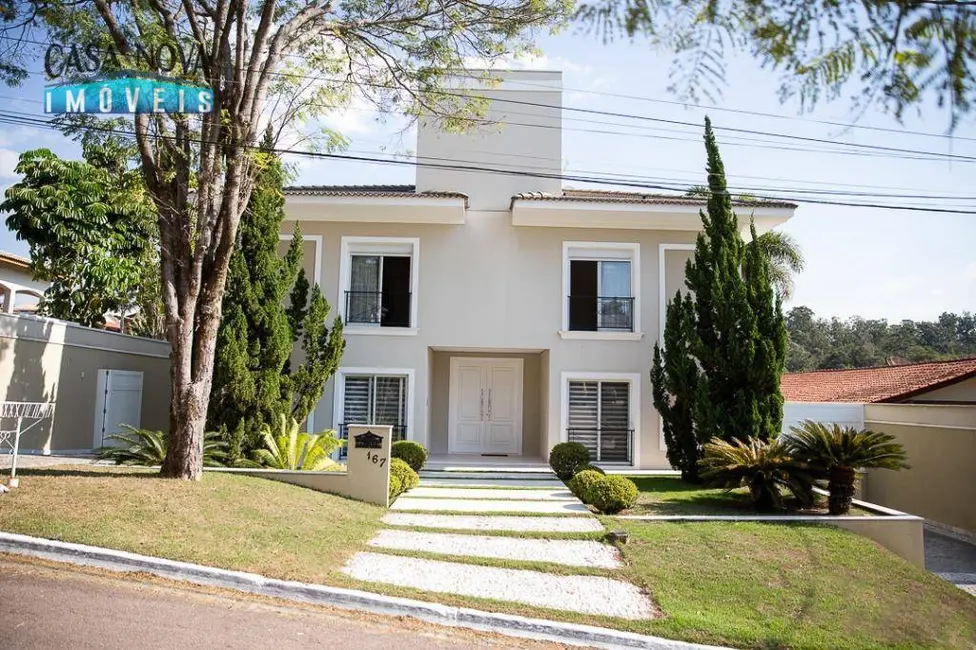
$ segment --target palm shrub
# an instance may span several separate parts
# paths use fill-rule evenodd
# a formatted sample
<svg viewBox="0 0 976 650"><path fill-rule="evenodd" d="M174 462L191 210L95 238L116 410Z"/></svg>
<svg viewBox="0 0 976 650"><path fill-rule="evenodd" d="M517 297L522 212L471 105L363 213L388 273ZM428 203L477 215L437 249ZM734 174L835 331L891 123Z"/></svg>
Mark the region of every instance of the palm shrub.
<svg viewBox="0 0 976 650"><path fill-rule="evenodd" d="M345 442L336 437L335 431L327 430L317 434L311 434L300 431L299 421L280 412L278 416L277 426L274 430L269 425L264 425L261 432L266 448L255 450L252 454L253 461L261 466L279 469L321 471L337 465L329 456Z"/></svg>
<svg viewBox="0 0 976 650"><path fill-rule="evenodd" d="M574 442L566 442L557 444L551 449L549 457L549 465L560 480L567 481L573 477L582 466L589 464L589 451L582 444Z"/></svg>
<svg viewBox="0 0 976 650"><path fill-rule="evenodd" d="M596 482L603 478L604 474L600 472L590 469L584 469L576 474L567 484L571 492L578 498L586 502L586 495L589 488Z"/></svg>
<svg viewBox="0 0 976 650"><path fill-rule="evenodd" d="M161 431L136 428L126 424L121 424L129 433L111 434L107 438L122 444L118 446L107 446L96 449L95 453L100 460L107 460L119 465L158 466L162 464L168 450L168 434ZM213 467L223 466L226 459L226 445L221 439L220 432L207 432L204 436L204 453L203 462L204 466Z"/></svg>
<svg viewBox="0 0 976 650"><path fill-rule="evenodd" d="M778 439L768 442L750 436L746 441L736 440L730 442L715 438L703 446L703 457L700 461L700 476L707 485L731 490L744 486L748 488L753 506L760 511L784 507L782 489L792 494L801 505L807 506L813 503L813 488L815 476L808 464L792 455L789 448Z"/></svg>
<svg viewBox="0 0 976 650"><path fill-rule="evenodd" d="M633 482L625 477L617 475L601 476L590 485L584 494L584 501L596 507L602 514L615 514L634 505L639 495L639 490Z"/></svg>
<svg viewBox="0 0 976 650"><path fill-rule="evenodd" d="M419 472L423 467L428 457L428 451L419 443L414 441L402 440L393 443L391 449L391 457L404 460L415 472Z"/></svg>
<svg viewBox="0 0 976 650"><path fill-rule="evenodd" d="M833 515L846 514L849 510L855 493L856 469L861 468L900 470L910 468L904 448L889 434L840 426L835 423L828 425L806 419L799 426L791 428L786 443L794 455L805 460L815 470L828 478L829 501L829 512Z"/></svg>

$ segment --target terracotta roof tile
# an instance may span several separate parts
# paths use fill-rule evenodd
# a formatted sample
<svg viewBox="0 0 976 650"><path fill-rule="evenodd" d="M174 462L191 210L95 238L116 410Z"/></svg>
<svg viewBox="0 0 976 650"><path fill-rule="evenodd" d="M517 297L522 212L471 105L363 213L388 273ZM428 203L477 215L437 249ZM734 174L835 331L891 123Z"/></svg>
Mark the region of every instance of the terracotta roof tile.
<svg viewBox="0 0 976 650"><path fill-rule="evenodd" d="M467 200L467 195L461 192L439 191L433 191L417 192L415 185L315 185L311 186L291 186L284 188L284 193L288 195L309 196L375 197L386 198L459 198Z"/></svg>
<svg viewBox="0 0 976 650"><path fill-rule="evenodd" d="M813 402L861 402L866 403L898 401L922 392L957 382L976 375L976 357L957 360L855 369L829 370L785 374L782 378L781 390L786 401Z"/></svg>
<svg viewBox="0 0 976 650"><path fill-rule="evenodd" d="M578 189L566 188L559 194L552 194L540 192L527 192L514 195L512 200L541 201L596 202L615 203L701 206L706 206L706 199L686 196L622 191ZM733 205L740 207L763 207L795 209L798 204L782 201L768 201L764 200L748 201L739 201L734 200Z"/></svg>

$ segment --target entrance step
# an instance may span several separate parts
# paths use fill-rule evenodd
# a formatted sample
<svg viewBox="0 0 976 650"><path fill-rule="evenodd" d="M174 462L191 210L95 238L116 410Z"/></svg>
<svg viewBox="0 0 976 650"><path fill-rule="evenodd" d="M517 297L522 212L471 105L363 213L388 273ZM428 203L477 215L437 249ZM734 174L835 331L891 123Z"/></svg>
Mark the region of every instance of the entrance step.
<svg viewBox="0 0 976 650"><path fill-rule="evenodd" d="M601 532L604 528L598 519L585 517L548 517L489 515L414 514L409 513L389 512L382 518L383 523L393 526L475 531L499 531L561 533Z"/></svg>
<svg viewBox="0 0 976 650"><path fill-rule="evenodd" d="M654 614L653 603L637 587L619 580L597 576L555 575L534 571L489 567L375 553L361 552L354 555L341 571L358 580L418 589L430 592L444 593L522 603L528 605L582 613L631 619L651 619Z"/></svg>
<svg viewBox="0 0 976 650"><path fill-rule="evenodd" d="M421 476L421 485L427 487L474 488L507 488L541 490L565 489L565 485L561 481L557 480L523 478L513 479L475 478L429 478Z"/></svg>
<svg viewBox="0 0 976 650"><path fill-rule="evenodd" d="M409 490L409 497L416 498L498 500L532 500L555 501L576 501L576 497L569 490L520 489L453 487L429 487L424 485Z"/></svg>
<svg viewBox="0 0 976 650"><path fill-rule="evenodd" d="M398 530L382 530L369 542L370 546L395 550L424 552L445 555L552 563L568 566L591 568L614 569L621 567L618 551L613 547L596 541L584 540L566 540L526 539L446 533L435 533Z"/></svg>
<svg viewBox="0 0 976 650"><path fill-rule="evenodd" d="M552 471L542 472L535 471L529 472L517 472L506 470L493 469L489 470L433 470L425 467L418 475L423 478L443 480L452 479L504 480L525 481L554 481L558 480Z"/></svg>
<svg viewBox="0 0 976 650"><path fill-rule="evenodd" d="M479 513L514 513L541 514L592 515L588 509L579 501L540 501L516 500L460 499L416 498L404 495L398 498L391 506L391 510L432 512Z"/></svg>

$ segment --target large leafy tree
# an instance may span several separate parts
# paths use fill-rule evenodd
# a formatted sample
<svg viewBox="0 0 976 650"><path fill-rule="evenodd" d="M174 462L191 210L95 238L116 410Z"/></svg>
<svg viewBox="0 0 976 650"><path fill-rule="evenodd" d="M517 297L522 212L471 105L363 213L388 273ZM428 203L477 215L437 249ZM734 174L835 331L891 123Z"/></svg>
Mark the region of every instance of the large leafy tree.
<svg viewBox="0 0 976 650"><path fill-rule="evenodd" d="M327 321L331 308L317 286L310 288L302 266L302 238L297 226L287 254L283 259L278 256L279 232L285 215L283 187L286 174L280 158L272 152L272 136L269 130L262 144L262 167L239 227L235 250L231 259L227 287L222 304L223 318L218 334L213 384L208 411L208 429L224 431L229 438L231 455L235 459L248 456L261 444L263 428L272 426L284 415L303 423L323 391L325 382L337 369L344 347L341 321L337 318L331 331ZM300 337L302 341L302 362L293 370L290 361L294 344ZM284 301L290 292L290 305L286 308Z"/></svg>
<svg viewBox="0 0 976 650"><path fill-rule="evenodd" d="M747 51L769 68L781 73L781 98L798 97L806 109L825 99L834 99L849 91L855 107L862 109L877 103L900 118L906 110L935 106L949 111L952 126L971 110L976 94L976 81L972 72L976 57L976 2L947 0L584 0L576 15L583 25L608 38L621 35L647 37L653 44L675 55L672 71L672 90L693 100L703 97L714 100L725 81L725 62L732 51Z"/></svg>
<svg viewBox="0 0 976 650"><path fill-rule="evenodd" d="M710 193L706 210L701 213L703 228L697 239L694 256L686 267L686 286L694 297L694 329L689 348L701 369L693 409L698 438L702 440L740 438L752 435L764 441L778 435L782 422L782 397L778 385L785 366L787 336L780 300L775 294L769 276L769 264L761 248L744 243L726 184L724 169L710 121L706 119L705 138ZM753 225L752 238L757 238Z"/></svg>
<svg viewBox="0 0 976 650"><path fill-rule="evenodd" d="M42 313L96 327L104 325L106 312L127 315L142 304L144 311L151 310L156 300L158 279L151 271L157 261L155 207L147 192L140 172L129 165L133 150L115 138L85 143L82 161L61 159L48 149L29 150L21 155L16 170L24 178L8 189L0 210L9 213L6 226L31 247L31 271L37 279L51 282L41 304ZM140 333L158 334L144 313Z"/></svg>
<svg viewBox="0 0 976 650"><path fill-rule="evenodd" d="M165 324L172 349L171 441L161 475L196 480L201 476L201 444L212 381L216 341L221 318L221 304L238 227L260 167L254 150L268 112L279 134L335 107L353 89L387 108L448 118L484 104L441 92L445 81L473 57L483 64L528 50L538 29L560 25L570 7L569 0L471 0L360 2L330 2L255 0L94 0L90 3L7 2L0 6L5 31L31 32L70 42L85 37L112 43L124 59L132 56L136 45L168 44L200 49L198 71L176 65L173 72L213 88L214 113L195 115L136 114L133 126L146 184L158 211ZM13 81L38 54L14 47L1 51L0 72Z"/></svg>

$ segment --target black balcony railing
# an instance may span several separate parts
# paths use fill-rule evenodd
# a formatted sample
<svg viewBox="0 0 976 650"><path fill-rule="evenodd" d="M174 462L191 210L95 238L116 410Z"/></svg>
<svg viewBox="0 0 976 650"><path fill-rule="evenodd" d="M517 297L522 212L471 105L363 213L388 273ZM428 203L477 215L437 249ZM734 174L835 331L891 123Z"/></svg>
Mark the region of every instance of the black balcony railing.
<svg viewBox="0 0 976 650"><path fill-rule="evenodd" d="M568 297L569 302L570 330L611 331L634 331L634 297L608 297L572 295Z"/></svg>
<svg viewBox="0 0 976 650"><path fill-rule="evenodd" d="M580 443L586 447L595 462L615 462L632 464L633 435L634 429L606 428L569 428L568 433L568 441Z"/></svg>
<svg viewBox="0 0 976 650"><path fill-rule="evenodd" d="M395 442L406 439L406 425L392 425L393 438L392 442ZM359 423L341 423L336 426L337 437L341 440L348 440L348 426L355 425ZM339 456L340 460L347 458L347 445L343 445L339 450ZM383 426L378 424L376 426Z"/></svg>
<svg viewBox="0 0 976 650"><path fill-rule="evenodd" d="M346 323L365 324L373 324L394 327L410 327L411 293L352 291L345 291L346 305Z"/></svg>

